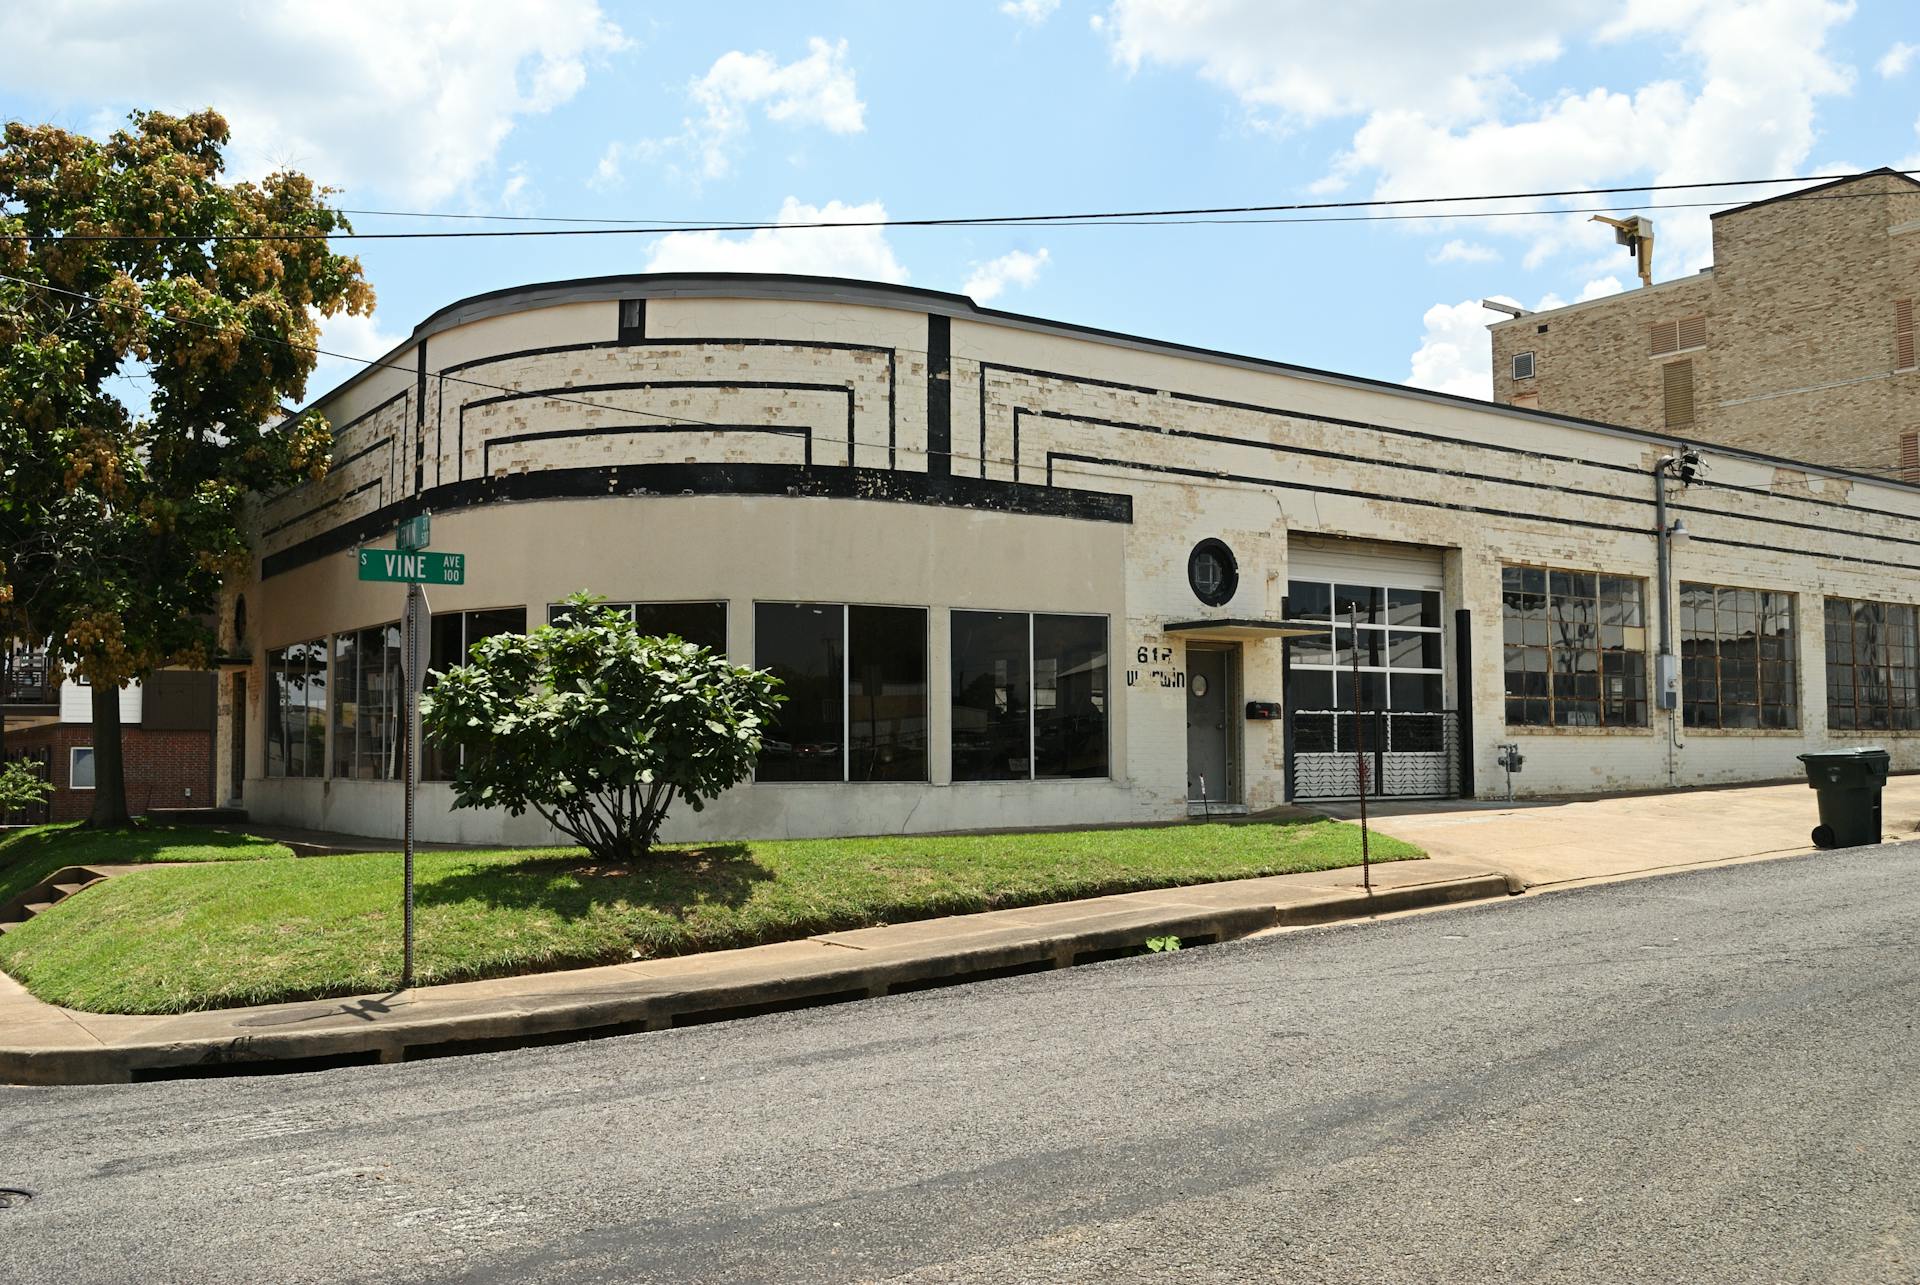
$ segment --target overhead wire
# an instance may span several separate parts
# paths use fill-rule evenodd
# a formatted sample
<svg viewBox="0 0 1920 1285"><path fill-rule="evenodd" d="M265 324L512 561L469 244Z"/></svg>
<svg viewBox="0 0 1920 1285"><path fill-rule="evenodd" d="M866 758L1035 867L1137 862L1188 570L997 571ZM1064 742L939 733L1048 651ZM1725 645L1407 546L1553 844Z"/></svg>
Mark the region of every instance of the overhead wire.
<svg viewBox="0 0 1920 1285"><path fill-rule="evenodd" d="M1678 191L1832 181L1860 175L1819 175L1782 178L1558 189L1505 193L1048 214L798 221L657 221L645 223L572 218L611 226L401 232L305 231L246 233L73 233L50 236L16 232L0 234L0 240L157 243L464 240L659 235L681 232L732 232L838 229L982 228L1218 225L1353 222L1437 219L1536 217L1643 209L1702 208L1730 203L1722 201L1613 203L1608 205L1517 210L1438 210L1358 215L1305 214L1301 212L1453 205L1472 202L1535 200L1641 192ZM423 212L377 211L391 217L460 217L532 220L540 216L441 216ZM1799 199L1878 199L1880 193L1811 193ZM1912 177L1918 170L1888 172Z"/></svg>

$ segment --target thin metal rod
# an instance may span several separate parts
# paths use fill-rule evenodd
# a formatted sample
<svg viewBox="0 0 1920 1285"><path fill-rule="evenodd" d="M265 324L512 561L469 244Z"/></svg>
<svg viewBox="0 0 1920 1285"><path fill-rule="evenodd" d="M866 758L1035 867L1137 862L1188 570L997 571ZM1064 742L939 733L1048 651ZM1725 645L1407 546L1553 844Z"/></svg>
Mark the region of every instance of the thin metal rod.
<svg viewBox="0 0 1920 1285"><path fill-rule="evenodd" d="M1370 834L1367 808L1368 774L1364 745L1364 716L1361 706L1361 675L1359 659L1359 629L1356 606L1350 606L1350 652L1354 685L1355 746L1362 846L1363 887L1370 896L1371 890L1370 865Z"/></svg>
<svg viewBox="0 0 1920 1285"><path fill-rule="evenodd" d="M416 750L418 705L417 698L421 676L419 672L419 604L421 592L417 584L409 583L406 602L404 628L406 667L405 679L403 772L404 776L403 831L403 952L402 989L411 988L414 977L415 931L415 898L414 894L415 862L415 796L418 761Z"/></svg>

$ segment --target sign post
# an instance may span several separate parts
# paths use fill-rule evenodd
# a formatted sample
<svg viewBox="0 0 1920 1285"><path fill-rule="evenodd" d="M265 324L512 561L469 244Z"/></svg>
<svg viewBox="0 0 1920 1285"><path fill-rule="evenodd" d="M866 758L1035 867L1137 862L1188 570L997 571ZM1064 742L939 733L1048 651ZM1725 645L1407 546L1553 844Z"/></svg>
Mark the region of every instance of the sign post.
<svg viewBox="0 0 1920 1285"><path fill-rule="evenodd" d="M428 617L422 584L464 585L465 563L462 554L424 552L430 537L429 518L423 514L402 522L393 550L361 548L358 552L358 580L373 582L399 582L408 585L403 623L403 652L405 659L405 683L402 767L403 781L403 945L402 990L412 987L414 976L415 906L414 888L416 787L419 774L418 709L427 660Z"/></svg>

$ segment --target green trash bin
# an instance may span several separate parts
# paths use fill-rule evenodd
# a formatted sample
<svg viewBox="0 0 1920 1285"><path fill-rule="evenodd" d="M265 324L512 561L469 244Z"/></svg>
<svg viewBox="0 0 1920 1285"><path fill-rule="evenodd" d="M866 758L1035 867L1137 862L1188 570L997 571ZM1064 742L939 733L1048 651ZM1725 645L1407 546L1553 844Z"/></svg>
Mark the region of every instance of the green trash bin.
<svg viewBox="0 0 1920 1285"><path fill-rule="evenodd" d="M1797 757L1805 764L1810 785L1817 793L1820 824L1812 831L1812 841L1821 849L1867 845L1882 842L1882 789L1889 773L1890 755L1879 747L1856 747L1802 754Z"/></svg>

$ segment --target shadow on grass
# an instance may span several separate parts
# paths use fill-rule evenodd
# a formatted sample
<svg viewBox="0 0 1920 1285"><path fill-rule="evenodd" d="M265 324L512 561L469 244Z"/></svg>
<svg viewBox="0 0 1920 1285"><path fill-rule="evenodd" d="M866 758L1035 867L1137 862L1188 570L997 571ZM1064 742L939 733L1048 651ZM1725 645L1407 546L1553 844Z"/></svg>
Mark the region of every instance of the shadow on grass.
<svg viewBox="0 0 1920 1285"><path fill-rule="evenodd" d="M702 906L738 908L750 900L755 885L775 878L774 872L755 860L747 843L726 843L662 852L638 864L605 863L583 853L468 866L419 886L415 900L422 905L480 902L497 908L542 910L564 919L583 917L599 907L624 904L679 918Z"/></svg>

